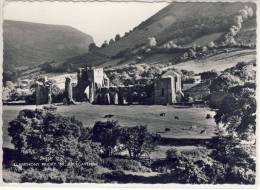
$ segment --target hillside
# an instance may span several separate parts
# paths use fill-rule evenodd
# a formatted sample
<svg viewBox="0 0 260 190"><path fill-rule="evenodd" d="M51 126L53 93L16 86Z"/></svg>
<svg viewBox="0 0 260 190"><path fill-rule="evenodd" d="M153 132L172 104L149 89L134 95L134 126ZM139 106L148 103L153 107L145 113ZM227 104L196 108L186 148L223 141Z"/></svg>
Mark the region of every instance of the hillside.
<svg viewBox="0 0 260 190"><path fill-rule="evenodd" d="M83 33L73 28L68 26L56 25L52 25L33 23L17 21L6 20L3 24L4 53L4 69L20 68L42 64L43 62L55 60L56 61L62 61L70 57L77 56L87 52L89 44L93 42L93 38L89 35Z"/></svg>
<svg viewBox="0 0 260 190"><path fill-rule="evenodd" d="M103 48L98 48L93 51L66 59L61 61L57 60L51 69L45 70L38 68L37 71L31 70L26 71L23 76L25 77L29 74L33 76L37 73L47 74L51 71L57 73L75 72L79 67L92 66L101 66L106 69L110 68L113 70L120 69L121 66L126 67L137 64L143 64L148 66L153 66L161 68L170 66L179 69L191 70L195 72L201 72L214 69L221 70L231 67L241 61L254 60L256 55L254 47L248 46L256 44L256 7L254 3L230 3L226 2L204 3L198 3L174 2L169 5L139 25L115 42ZM175 52L164 46L170 42L176 43L181 48L187 49L187 54L189 48L195 44L199 47L207 45L212 41L218 44L222 43L225 35L229 33L235 22L235 16L239 14L247 6L252 9L252 15L243 21L239 30L234 37L237 43L249 45L246 47L236 47L234 53L231 46L221 47L206 53L201 51L201 54L209 54L205 56L198 56L188 59L181 59L185 57L185 52ZM147 38L154 36L158 42L156 47L150 52L145 52L148 48L143 48L147 43Z"/></svg>
<svg viewBox="0 0 260 190"><path fill-rule="evenodd" d="M256 11L256 7L254 3L238 3L220 2L210 3L206 2L202 3L192 2L189 3L185 2L173 2L153 16L148 19L135 28L130 33L126 35L120 40L112 44L105 48L100 49L101 53L111 56L115 55L121 51L135 48L142 45L147 42L147 37L155 37L160 45L168 41L172 40L180 45L188 45L195 42L198 45L204 45L219 38L229 31L229 28L234 24L234 16L242 9L247 5L253 8L254 12ZM243 23L242 31L246 31L251 30L250 34L245 39L242 34L240 36L242 40L255 40L256 33L254 30L256 27L256 20L254 15L254 17Z"/></svg>
<svg viewBox="0 0 260 190"><path fill-rule="evenodd" d="M185 70L192 71L195 73L199 73L212 70L221 71L222 71L228 68L234 67L237 63L242 62L248 62L255 61L256 59L256 51L254 50L239 50L241 51L236 51L227 53L223 53L219 55L217 55L204 59L197 59L185 62L172 66L172 68L174 68L178 70Z"/></svg>
<svg viewBox="0 0 260 190"><path fill-rule="evenodd" d="M111 44L106 47L97 49L94 53L88 53L81 56L78 56L66 61L63 65L66 69L66 65L70 63L77 67L88 65L98 65L102 64L103 67L112 66L120 64L129 64L136 58L124 55L137 50L145 44L147 44L148 37L155 37L159 47L170 41L188 48L194 44L199 45L206 45L213 41L217 41L223 38L223 36L229 32L231 26L234 25L234 16L238 14L238 12L246 6L252 7L254 13L252 17L243 22L242 27L235 39L240 42L251 43L256 43L256 17L255 15L256 7L254 3L240 3L218 2L212 3L178 2L174 2L169 5L139 25L129 32L119 40ZM161 59L167 59L169 56L164 57L163 55L152 55L149 62L154 63ZM175 55L172 55L170 60L174 59ZM118 55L123 52L124 56L118 56Z"/></svg>

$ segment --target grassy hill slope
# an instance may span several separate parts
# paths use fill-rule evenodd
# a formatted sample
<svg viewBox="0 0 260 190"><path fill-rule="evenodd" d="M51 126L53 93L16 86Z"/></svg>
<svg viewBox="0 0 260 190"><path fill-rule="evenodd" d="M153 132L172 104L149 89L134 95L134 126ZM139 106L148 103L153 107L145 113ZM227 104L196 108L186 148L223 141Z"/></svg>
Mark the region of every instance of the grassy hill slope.
<svg viewBox="0 0 260 190"><path fill-rule="evenodd" d="M69 26L40 24L36 23L23 22L19 21L14 21L6 20L3 24L4 53L4 68L20 67L36 65L40 64L46 61L54 60L59 61L65 60L67 58L79 55L84 53L88 51L88 45L94 41L92 37L77 30Z"/></svg>
<svg viewBox="0 0 260 190"><path fill-rule="evenodd" d="M234 15L247 5L253 8L255 12L256 7L254 3L241 3L219 2L212 3L204 2L200 3L194 2L186 3L188 2L174 2L156 14L145 21L135 28L127 35L120 40L99 51L102 53L111 56L127 49L132 49L142 45L147 42L147 38L150 37L155 36L159 44L172 40L179 44L184 45L190 44L195 42L199 45L212 41L217 39L225 33L227 33L229 29L234 23ZM244 27L247 28L256 28L256 21L254 16ZM197 40L202 38L204 40Z"/></svg>

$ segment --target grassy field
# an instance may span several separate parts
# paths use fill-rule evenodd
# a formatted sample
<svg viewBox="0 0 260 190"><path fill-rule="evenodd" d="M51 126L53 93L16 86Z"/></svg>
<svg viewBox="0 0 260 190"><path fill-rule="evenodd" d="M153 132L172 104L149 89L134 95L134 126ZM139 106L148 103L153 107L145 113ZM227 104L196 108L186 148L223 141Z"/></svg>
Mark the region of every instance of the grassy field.
<svg viewBox="0 0 260 190"><path fill-rule="evenodd" d="M107 120L103 117L107 114L111 114L115 116L110 119L118 120L121 125L124 126L147 125L150 132L157 133L164 137L171 138L208 138L214 135L214 131L216 125L213 118L205 120L206 114L214 115L214 112L210 111L209 108L176 108L172 106L159 106L155 105L151 106L138 105L124 106L119 106L111 105L107 106L101 105L92 105L85 103L84 104L69 106L58 106L58 112L64 115L71 116L75 116L78 120L82 121L85 126L92 127L96 121L103 120ZM3 147L12 147L7 129L8 127L8 122L15 118L20 110L25 109L34 109L36 106L3 106ZM165 117L160 116L160 113L166 113ZM165 133L165 128L169 128L171 130ZM205 134L200 132L206 129ZM179 119L175 119L175 115L179 117Z"/></svg>
<svg viewBox="0 0 260 190"><path fill-rule="evenodd" d="M242 62L247 62L256 60L256 51L254 50L240 50L242 51L237 51L228 53L224 53L214 56L204 59L197 59L189 61L174 65L173 67L176 69L180 70L185 69L183 70L188 70L192 69L193 73L198 73L207 71L212 70L222 71L228 68L235 66L237 63Z"/></svg>

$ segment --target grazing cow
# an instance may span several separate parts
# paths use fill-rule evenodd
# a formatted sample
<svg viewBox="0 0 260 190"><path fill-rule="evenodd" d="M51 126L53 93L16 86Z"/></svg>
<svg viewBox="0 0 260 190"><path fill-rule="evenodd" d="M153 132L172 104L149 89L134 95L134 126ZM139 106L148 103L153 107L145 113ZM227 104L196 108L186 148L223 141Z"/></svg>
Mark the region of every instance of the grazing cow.
<svg viewBox="0 0 260 190"><path fill-rule="evenodd" d="M208 113L206 116L206 119L210 119L211 117L210 113L209 115Z"/></svg>
<svg viewBox="0 0 260 190"><path fill-rule="evenodd" d="M197 126L195 125L193 125L188 129L193 130L197 129Z"/></svg>
<svg viewBox="0 0 260 190"><path fill-rule="evenodd" d="M200 131L200 134L205 134L206 133L206 129L204 129Z"/></svg>
<svg viewBox="0 0 260 190"><path fill-rule="evenodd" d="M173 118L179 120L179 118L180 117L176 116Z"/></svg>
<svg viewBox="0 0 260 190"><path fill-rule="evenodd" d="M169 132L170 130L170 128L165 128L165 132Z"/></svg>
<svg viewBox="0 0 260 190"><path fill-rule="evenodd" d="M165 117L166 113L160 113L160 116Z"/></svg>
<svg viewBox="0 0 260 190"><path fill-rule="evenodd" d="M105 118L111 118L115 115L109 114L108 114L103 117Z"/></svg>

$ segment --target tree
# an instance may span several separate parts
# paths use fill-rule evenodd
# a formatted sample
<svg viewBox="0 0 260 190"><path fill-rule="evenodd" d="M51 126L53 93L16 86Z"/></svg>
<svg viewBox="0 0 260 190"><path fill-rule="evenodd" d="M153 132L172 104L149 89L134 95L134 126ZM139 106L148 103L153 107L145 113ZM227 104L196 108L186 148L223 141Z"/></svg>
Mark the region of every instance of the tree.
<svg viewBox="0 0 260 190"><path fill-rule="evenodd" d="M107 47L108 45L107 41L105 40L101 46L101 48Z"/></svg>
<svg viewBox="0 0 260 190"><path fill-rule="evenodd" d="M155 47L157 45L157 41L155 37L152 37L148 38L148 43L149 47Z"/></svg>
<svg viewBox="0 0 260 190"><path fill-rule="evenodd" d="M227 89L228 96L223 99L220 107L217 111L215 117L215 121L226 131L226 135L219 135L217 138L217 142L214 142L214 150L211 155L214 159L219 161L224 164L226 169L228 181L231 181L232 183L255 184L255 146L253 143L255 142L256 120L256 97L255 99L256 92L255 83L250 84L246 83L242 85L232 86ZM247 143L242 143L242 140L247 141Z"/></svg>
<svg viewBox="0 0 260 190"><path fill-rule="evenodd" d="M92 52L98 49L98 48L94 42L92 43L90 43L89 46L89 51Z"/></svg>
<svg viewBox="0 0 260 190"><path fill-rule="evenodd" d="M181 72L183 75L192 76L194 75L194 72L192 71L190 71L182 69Z"/></svg>
<svg viewBox="0 0 260 190"><path fill-rule="evenodd" d="M56 170L60 173L72 173L82 178L84 174L83 170L87 171L90 170L98 164L100 160L98 146L94 144L90 141L89 129L84 127L81 122L72 117L65 117L53 111L39 109L33 110L26 109L19 112L19 115L13 120L9 124L8 132L12 139L15 149L20 156L16 158L18 163L21 161L39 163L43 168L39 167L29 167L36 171L38 171L42 174L44 174L42 170L45 167L41 164L53 163L50 167L52 171ZM47 174L51 176L51 173ZM71 175L67 175L69 178Z"/></svg>
<svg viewBox="0 0 260 190"><path fill-rule="evenodd" d="M239 78L232 75L228 73L224 73L222 74L213 80L212 81L210 87L211 92L220 91L227 91L230 87L235 86L241 83L241 82Z"/></svg>
<svg viewBox="0 0 260 190"><path fill-rule="evenodd" d="M217 46L215 44L212 40L208 45L209 48L213 48Z"/></svg>
<svg viewBox="0 0 260 190"><path fill-rule="evenodd" d="M240 78L243 82L251 81L255 81L256 79L256 72L254 64L256 62L239 62L236 66L226 69L225 72L228 72L233 75Z"/></svg>
<svg viewBox="0 0 260 190"><path fill-rule="evenodd" d="M223 183L223 182L225 178L225 170L222 164L219 162L204 154L196 155L195 154L194 158L181 152L177 154L176 154L174 158L170 160L172 163L171 172L170 174L173 179L175 178L179 183L201 184L210 184Z"/></svg>
<svg viewBox="0 0 260 190"><path fill-rule="evenodd" d="M114 39L110 39L109 44L110 45L114 43L115 42Z"/></svg>
<svg viewBox="0 0 260 190"><path fill-rule="evenodd" d="M16 71L12 71L6 70L8 71L3 71L3 82L6 83L4 82L9 81L16 82L18 77L18 73Z"/></svg>
<svg viewBox="0 0 260 190"><path fill-rule="evenodd" d="M228 137L217 137L214 142L215 142L214 145L213 150L210 155L211 159L212 158L223 165L225 169L225 180L227 183L250 184L254 184L256 175L255 176L256 169L256 165L254 159L252 158L255 153L255 148L250 145L251 149L246 146L242 144L240 140L230 136L226 136Z"/></svg>
<svg viewBox="0 0 260 190"><path fill-rule="evenodd" d="M120 34L117 34L115 37L115 41L119 41L121 39Z"/></svg>
<svg viewBox="0 0 260 190"><path fill-rule="evenodd" d="M119 145L120 131L120 126L117 121L111 121L109 120L104 122L100 121L96 122L92 130L92 140L95 142L100 142L103 153L106 156L110 156L116 153Z"/></svg>
<svg viewBox="0 0 260 190"><path fill-rule="evenodd" d="M41 69L47 72L52 72L53 71L53 67L51 63L52 62L47 62L43 63L41 66L40 64Z"/></svg>
<svg viewBox="0 0 260 190"><path fill-rule="evenodd" d="M189 53L188 53L190 58L196 58L197 55L195 50L196 50L196 48L193 48L193 49L189 49ZM195 49L195 50L194 49Z"/></svg>
<svg viewBox="0 0 260 190"><path fill-rule="evenodd" d="M145 126L134 126L136 127L132 127L124 128L122 129L120 141L125 147L128 151L130 157L134 159L142 158L140 157L142 156L149 156L152 151L154 150L157 145L159 141L160 136L159 135L151 134L147 131L147 127Z"/></svg>
<svg viewBox="0 0 260 190"><path fill-rule="evenodd" d="M220 73L214 70L210 70L212 71L206 71L202 73L200 73L201 79L204 80L210 80L215 78L219 76L220 74Z"/></svg>
<svg viewBox="0 0 260 190"><path fill-rule="evenodd" d="M222 123L228 132L228 133L236 136L242 139L246 139L250 138L255 135L256 125L256 108L255 89L247 87L239 86L241 87L234 87L229 89L230 95L223 99L222 103L215 116L216 123Z"/></svg>
<svg viewBox="0 0 260 190"><path fill-rule="evenodd" d="M13 82L11 81L7 81L4 83L4 87L9 88L7 89L14 90L15 88L15 86Z"/></svg>

